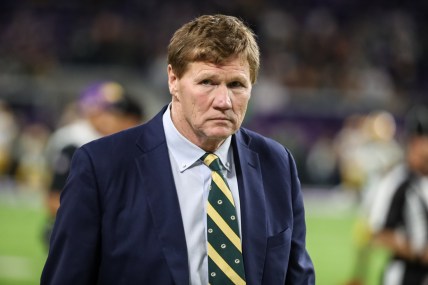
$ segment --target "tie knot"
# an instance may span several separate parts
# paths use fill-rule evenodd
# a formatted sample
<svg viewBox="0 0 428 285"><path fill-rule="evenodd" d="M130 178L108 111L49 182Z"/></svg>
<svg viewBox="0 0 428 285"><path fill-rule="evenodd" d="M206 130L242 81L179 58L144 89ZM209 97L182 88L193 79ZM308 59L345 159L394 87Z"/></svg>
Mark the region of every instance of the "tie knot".
<svg viewBox="0 0 428 285"><path fill-rule="evenodd" d="M209 167L212 171L221 171L220 161L218 157L215 154L211 153L205 153L201 158L201 159L205 165Z"/></svg>

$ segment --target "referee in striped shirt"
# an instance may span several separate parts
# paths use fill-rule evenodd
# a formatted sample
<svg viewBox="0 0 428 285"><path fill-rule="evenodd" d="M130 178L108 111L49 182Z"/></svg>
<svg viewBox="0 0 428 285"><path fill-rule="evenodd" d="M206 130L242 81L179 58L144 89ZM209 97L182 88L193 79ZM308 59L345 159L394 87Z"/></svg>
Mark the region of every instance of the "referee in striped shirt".
<svg viewBox="0 0 428 285"><path fill-rule="evenodd" d="M428 110L426 106L419 105L410 110L406 118L406 161L394 169L380 182L370 214L370 222L373 232L374 243L385 247L391 251L391 258L385 266L382 283L386 285L428 285Z"/></svg>

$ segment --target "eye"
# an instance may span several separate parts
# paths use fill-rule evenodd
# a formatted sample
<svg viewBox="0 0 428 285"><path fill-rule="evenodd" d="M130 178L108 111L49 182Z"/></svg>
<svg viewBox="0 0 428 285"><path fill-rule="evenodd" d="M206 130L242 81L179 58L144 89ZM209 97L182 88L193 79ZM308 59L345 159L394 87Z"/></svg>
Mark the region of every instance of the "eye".
<svg viewBox="0 0 428 285"><path fill-rule="evenodd" d="M201 80L199 84L204 85L212 85L213 83L213 81L209 79L203 79L205 80Z"/></svg>
<svg viewBox="0 0 428 285"><path fill-rule="evenodd" d="M232 81L234 82L230 82L228 85L229 88L235 88L244 87L246 86L239 81Z"/></svg>

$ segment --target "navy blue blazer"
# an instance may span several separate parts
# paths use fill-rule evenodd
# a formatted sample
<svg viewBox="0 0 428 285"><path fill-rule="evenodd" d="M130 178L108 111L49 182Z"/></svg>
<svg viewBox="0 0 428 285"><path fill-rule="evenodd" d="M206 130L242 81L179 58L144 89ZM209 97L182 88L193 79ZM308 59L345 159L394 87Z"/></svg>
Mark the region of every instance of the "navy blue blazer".
<svg viewBox="0 0 428 285"><path fill-rule="evenodd" d="M70 174L61 196L61 203L52 235L49 253L41 278L41 284L71 285L108 284L114 285L151 284L161 285L176 284L189 285L188 259L183 225L162 123L164 109L146 124L89 143L78 149L74 155ZM268 285L283 284L315 284L314 268L305 246L305 226L303 202L294 161L289 152L280 144L246 129L242 128L232 138L241 206L241 218L243 253L247 284L264 284Z"/></svg>

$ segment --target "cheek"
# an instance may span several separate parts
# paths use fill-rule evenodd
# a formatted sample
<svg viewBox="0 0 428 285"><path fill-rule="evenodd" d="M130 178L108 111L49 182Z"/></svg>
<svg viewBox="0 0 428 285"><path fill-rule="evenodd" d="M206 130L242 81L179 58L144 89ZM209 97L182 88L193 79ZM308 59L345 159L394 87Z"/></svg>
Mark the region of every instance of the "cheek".
<svg viewBox="0 0 428 285"><path fill-rule="evenodd" d="M183 106L182 105L185 114L186 120L192 125L198 125L198 122L201 121L203 116L206 112L204 108L204 104L203 100L199 97L195 96L188 96L183 100L181 101Z"/></svg>
<svg viewBox="0 0 428 285"><path fill-rule="evenodd" d="M422 163L427 167L428 167L428 150L424 150L424 152L421 156Z"/></svg>
<svg viewBox="0 0 428 285"><path fill-rule="evenodd" d="M239 97L236 101L234 105L235 105L235 112L239 117L243 117L245 114L248 106L249 98L250 97L247 96L243 97Z"/></svg>
<svg viewBox="0 0 428 285"><path fill-rule="evenodd" d="M210 97L205 95L205 94L200 95L198 94L194 94L190 99L188 103L192 110L195 115L201 115L205 113L210 110L211 104Z"/></svg>

